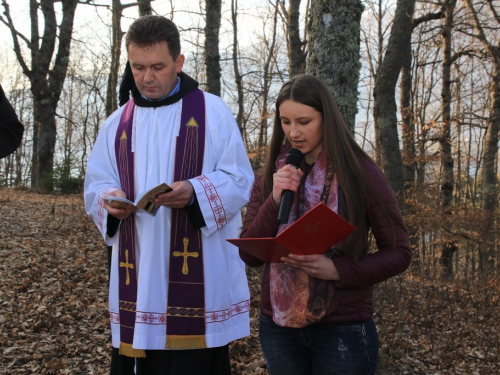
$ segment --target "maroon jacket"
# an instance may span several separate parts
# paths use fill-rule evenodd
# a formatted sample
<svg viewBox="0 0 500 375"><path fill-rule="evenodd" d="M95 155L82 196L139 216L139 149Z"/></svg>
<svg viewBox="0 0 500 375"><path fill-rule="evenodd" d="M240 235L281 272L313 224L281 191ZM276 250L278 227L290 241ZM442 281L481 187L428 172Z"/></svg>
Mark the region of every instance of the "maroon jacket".
<svg viewBox="0 0 500 375"><path fill-rule="evenodd" d="M401 215L398 219L387 217L382 214L375 202L370 202L366 220L371 228L377 243L378 251L374 253L367 253L357 261L352 261L344 256L336 257L332 259L340 275L340 280L336 282L338 297L338 306L332 314L324 317L322 323L337 323L368 320L373 314L373 286L406 270L410 264L411 254L407 233L403 225ZM261 198L262 176L256 180L253 187L245 218L244 227L249 227L241 234L241 238L275 237L279 226L277 222L278 207L274 201L271 194L263 204ZM379 168L367 160L364 164L366 174L386 206L392 206L399 215L399 209L393 192ZM266 263L261 286L261 303L260 307L262 314L272 317L272 309L270 299L270 286L269 282L270 266ZM264 262L240 250L240 257L248 265L252 267L260 266ZM390 243L393 234L396 240L395 247Z"/></svg>

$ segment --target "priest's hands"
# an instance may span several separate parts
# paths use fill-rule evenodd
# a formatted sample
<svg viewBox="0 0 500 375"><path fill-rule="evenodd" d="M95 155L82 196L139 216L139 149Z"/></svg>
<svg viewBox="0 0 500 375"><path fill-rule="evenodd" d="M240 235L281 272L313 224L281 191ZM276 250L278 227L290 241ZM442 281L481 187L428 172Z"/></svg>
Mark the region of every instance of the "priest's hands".
<svg viewBox="0 0 500 375"><path fill-rule="evenodd" d="M178 181L170 184L173 190L169 192L158 195L155 199L155 204L160 205L166 206L172 208L182 208L186 206L191 203L194 195L194 189L189 181Z"/></svg>
<svg viewBox="0 0 500 375"><path fill-rule="evenodd" d="M311 276L324 280L339 280L340 278L338 271L333 261L329 258L321 254L307 255L299 255L291 254L287 257L280 258L284 263L295 268L302 270Z"/></svg>
<svg viewBox="0 0 500 375"><path fill-rule="evenodd" d="M135 211L135 207L131 205L121 202L116 201L109 203L104 199L104 207L108 212L111 215L118 219L123 220L127 218L131 213ZM114 196L122 198L126 198L125 192L118 190L116 190L106 194L110 196Z"/></svg>

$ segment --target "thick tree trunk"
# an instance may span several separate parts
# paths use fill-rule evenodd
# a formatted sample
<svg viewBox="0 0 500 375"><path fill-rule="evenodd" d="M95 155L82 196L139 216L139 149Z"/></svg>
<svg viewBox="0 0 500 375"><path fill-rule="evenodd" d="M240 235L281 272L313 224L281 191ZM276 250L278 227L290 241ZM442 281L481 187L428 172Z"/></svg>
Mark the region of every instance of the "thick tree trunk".
<svg viewBox="0 0 500 375"><path fill-rule="evenodd" d="M415 0L398 0L396 11L385 55L378 70L377 79L374 90L374 117L379 149L382 167L395 193L404 192L403 168L398 135L397 108L395 98L395 89L402 66L403 61L400 57L400 51L406 51L411 41L411 35L413 27L412 21Z"/></svg>
<svg viewBox="0 0 500 375"><path fill-rule="evenodd" d="M335 98L340 111L350 131L354 134L355 119L357 108L358 88L360 64L360 23L363 6L361 0L311 0L310 16L307 28L309 37L308 46L308 54L306 72L323 79L330 88Z"/></svg>
<svg viewBox="0 0 500 375"><path fill-rule="evenodd" d="M39 101L33 105L39 106L39 130L37 168L38 183L37 187L47 192L52 192L54 187L53 182L53 165L56 139L57 137L57 133L55 115L55 105L43 105Z"/></svg>
<svg viewBox="0 0 500 375"><path fill-rule="evenodd" d="M221 0L206 0L206 15L205 38L205 54L206 76L206 90L214 95L221 96L221 73L219 47L219 33L221 21Z"/></svg>

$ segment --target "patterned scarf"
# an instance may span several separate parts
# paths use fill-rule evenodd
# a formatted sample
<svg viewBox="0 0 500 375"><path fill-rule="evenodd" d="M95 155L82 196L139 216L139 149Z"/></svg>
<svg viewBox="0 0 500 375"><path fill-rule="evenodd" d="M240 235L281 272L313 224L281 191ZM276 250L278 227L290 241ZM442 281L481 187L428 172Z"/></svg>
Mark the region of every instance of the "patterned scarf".
<svg viewBox="0 0 500 375"><path fill-rule="evenodd" d="M271 263L270 268L270 280L271 300L274 322L280 326L298 328L319 322L324 316L330 314L335 308L337 304L336 291L332 280L322 280L311 276L301 270L289 266L283 263ZM324 147L309 173L304 162L301 169L305 172L298 190L298 194L294 194L288 222L280 225L278 233L280 233L320 202L322 202L335 212L338 212L338 183L331 164L328 160ZM290 146L287 142L281 150L276 162L276 171L285 165L286 154ZM324 255L332 258L333 249L329 249Z"/></svg>

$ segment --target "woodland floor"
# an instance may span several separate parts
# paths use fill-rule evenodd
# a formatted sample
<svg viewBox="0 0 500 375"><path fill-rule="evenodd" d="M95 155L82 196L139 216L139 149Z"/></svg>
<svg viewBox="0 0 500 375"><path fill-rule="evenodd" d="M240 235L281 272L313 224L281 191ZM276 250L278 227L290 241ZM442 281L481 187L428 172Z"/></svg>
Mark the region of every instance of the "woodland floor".
<svg viewBox="0 0 500 375"><path fill-rule="evenodd" d="M92 222L85 214L81 196L54 196L40 195L0 187L0 374L108 374L110 335L107 308L107 266L106 249ZM377 375L426 374L460 374L469 375L500 374L500 280L496 278L466 282L456 279L447 282L418 277L410 270L406 274L379 285L376 290L376 320L380 338L380 363ZM230 344L233 374L267 374L258 338L257 327L260 270L247 270L252 295L251 336Z"/></svg>

